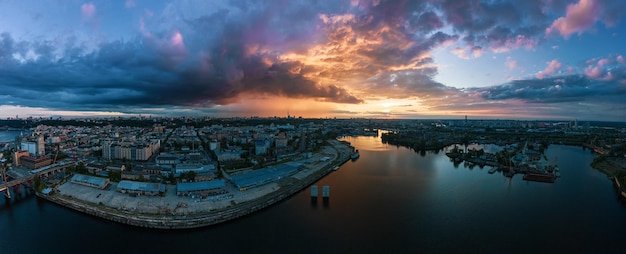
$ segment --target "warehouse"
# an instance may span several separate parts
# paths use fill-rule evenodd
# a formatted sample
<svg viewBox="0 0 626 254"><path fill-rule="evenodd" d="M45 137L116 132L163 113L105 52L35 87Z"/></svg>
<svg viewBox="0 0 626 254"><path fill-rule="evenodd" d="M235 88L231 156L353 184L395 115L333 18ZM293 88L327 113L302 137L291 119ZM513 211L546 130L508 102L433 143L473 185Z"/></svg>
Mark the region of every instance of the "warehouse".
<svg viewBox="0 0 626 254"><path fill-rule="evenodd" d="M110 182L110 180L106 178L95 177L86 175L78 174L74 174L71 179L70 181L73 183L95 188L102 189L106 188Z"/></svg>
<svg viewBox="0 0 626 254"><path fill-rule="evenodd" d="M177 184L177 195L182 196L198 196L205 197L213 195L217 195L226 193L225 184L223 180L219 179L215 180L195 182L181 183Z"/></svg>
<svg viewBox="0 0 626 254"><path fill-rule="evenodd" d="M287 163L279 165L256 170L246 173L231 176L231 181L242 191L247 189L252 188L273 182L281 179L282 178L290 176L298 171L303 165L296 163Z"/></svg>
<svg viewBox="0 0 626 254"><path fill-rule="evenodd" d="M154 196L159 195L163 196L166 191L166 186L162 184L158 183L154 183L140 182L124 180L118 183L116 190L121 193L128 193L132 196L137 195L143 195Z"/></svg>

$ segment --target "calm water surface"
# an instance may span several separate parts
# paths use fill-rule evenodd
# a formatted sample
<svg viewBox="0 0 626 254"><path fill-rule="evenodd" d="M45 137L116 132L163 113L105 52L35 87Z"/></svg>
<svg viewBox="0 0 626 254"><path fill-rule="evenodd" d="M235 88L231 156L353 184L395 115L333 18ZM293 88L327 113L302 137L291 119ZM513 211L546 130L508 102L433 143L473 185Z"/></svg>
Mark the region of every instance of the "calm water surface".
<svg viewBox="0 0 626 254"><path fill-rule="evenodd" d="M0 131L0 142L14 141L16 136L20 135L20 131Z"/></svg>
<svg viewBox="0 0 626 254"><path fill-rule="evenodd" d="M518 175L510 180L499 174L488 175L488 168L454 166L443 152L419 154L405 148L385 145L376 137L345 138L360 150L361 156L358 160L344 164L340 169L320 180L316 185L330 185L331 198L327 204L320 200L312 203L307 189L276 205L255 214L227 223L202 229L181 231L146 230L112 223L75 212L31 196L7 201L0 197L0 253L111 253L121 251L131 253L225 253L355 253L427 253L438 252L521 253L554 251L559 252L607 252L613 250L623 250L623 240L626 235L626 207L617 198L610 181L603 175L587 166L595 156L579 147L553 145L546 152L548 158L558 160L562 176L553 184L526 182Z"/></svg>

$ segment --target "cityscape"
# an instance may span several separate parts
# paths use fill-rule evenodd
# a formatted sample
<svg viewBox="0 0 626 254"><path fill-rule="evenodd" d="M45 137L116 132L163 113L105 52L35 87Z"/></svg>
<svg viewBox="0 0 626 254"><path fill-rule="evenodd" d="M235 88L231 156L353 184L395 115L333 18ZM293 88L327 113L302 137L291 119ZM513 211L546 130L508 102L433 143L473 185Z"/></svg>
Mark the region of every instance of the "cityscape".
<svg viewBox="0 0 626 254"><path fill-rule="evenodd" d="M446 253L613 252L621 250L626 217L626 56L623 46L626 2L609 0L505 1L456 1L361 0L339 1L154 1L122 0L118 1L0 1L0 196L1 253L82 253L86 252L225 253Z"/></svg>

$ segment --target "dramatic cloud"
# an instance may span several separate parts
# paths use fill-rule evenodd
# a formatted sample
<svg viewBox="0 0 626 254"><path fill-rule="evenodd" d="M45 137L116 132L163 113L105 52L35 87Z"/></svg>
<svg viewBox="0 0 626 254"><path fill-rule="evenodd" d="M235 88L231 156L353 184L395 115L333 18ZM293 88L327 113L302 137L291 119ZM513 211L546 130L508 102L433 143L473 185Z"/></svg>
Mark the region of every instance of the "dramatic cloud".
<svg viewBox="0 0 626 254"><path fill-rule="evenodd" d="M554 73L560 69L561 69L562 65L558 60L555 59L547 63L548 66L543 71L539 72L536 76L537 78L541 79L547 76L553 75Z"/></svg>
<svg viewBox="0 0 626 254"><path fill-rule="evenodd" d="M623 14L623 1L481 1L449 0L423 1L399 0L305 1L259 1L255 0L213 1L141 1L128 0L115 3L70 2L42 7L31 12L44 14L35 19L30 15L11 15L10 10L27 9L18 2L0 2L0 22L7 25L0 28L0 105L16 108L24 106L42 109L153 113L166 108L180 112L211 113L236 111L263 108L277 110L274 101L297 100L300 108L322 108L330 112L357 112L398 116L405 114L454 113L470 111L479 114L504 115L506 110L517 110L527 103L550 104L554 101L599 100L579 97L581 91L620 105L625 102L616 99L626 81L623 52L616 46L602 57L583 62L555 54L579 55L566 45L554 45L564 40L546 34L559 34L565 37L596 29L596 23L608 27L619 25ZM411 107L389 110L368 107L387 100L396 100ZM443 81L442 70L451 70L464 86L454 86ZM484 86L506 82L515 68L516 74L533 73L523 79L485 88ZM505 72L506 78L475 82L469 78L489 76ZM449 55L454 61L437 58L439 51ZM556 55L543 55L546 47L554 47L560 50L548 50ZM536 105L533 110L547 110Z"/></svg>
<svg viewBox="0 0 626 254"><path fill-rule="evenodd" d="M611 1L589 0L581 0L577 3L568 5L567 8L566 15L555 20L546 30L546 34L558 33L564 37L569 38L574 33L582 34L586 30L590 29L597 21L601 20L608 26L612 26L620 19L623 14L623 1Z"/></svg>
<svg viewBox="0 0 626 254"><path fill-rule="evenodd" d="M549 78L538 80L518 80L502 85L477 90L486 100L501 100L518 99L526 102L547 104L572 102L601 104L621 102L626 94L626 88L622 86L619 82L612 81L592 80L585 77L577 76L565 76L561 77Z"/></svg>

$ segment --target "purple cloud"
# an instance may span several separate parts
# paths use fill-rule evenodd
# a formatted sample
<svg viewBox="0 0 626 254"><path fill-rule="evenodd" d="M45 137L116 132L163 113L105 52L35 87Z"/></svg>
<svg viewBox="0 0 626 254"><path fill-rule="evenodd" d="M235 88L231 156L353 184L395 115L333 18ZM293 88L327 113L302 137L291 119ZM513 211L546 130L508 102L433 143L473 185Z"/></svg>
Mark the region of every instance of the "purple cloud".
<svg viewBox="0 0 626 254"><path fill-rule="evenodd" d="M596 22L601 20L608 26L613 26L620 19L623 14L623 2L619 1L612 1L606 2L595 0L581 0L577 3L568 5L565 16L557 19L546 29L546 34L549 35L557 33L567 39L574 33L581 34L585 31L591 29Z"/></svg>

